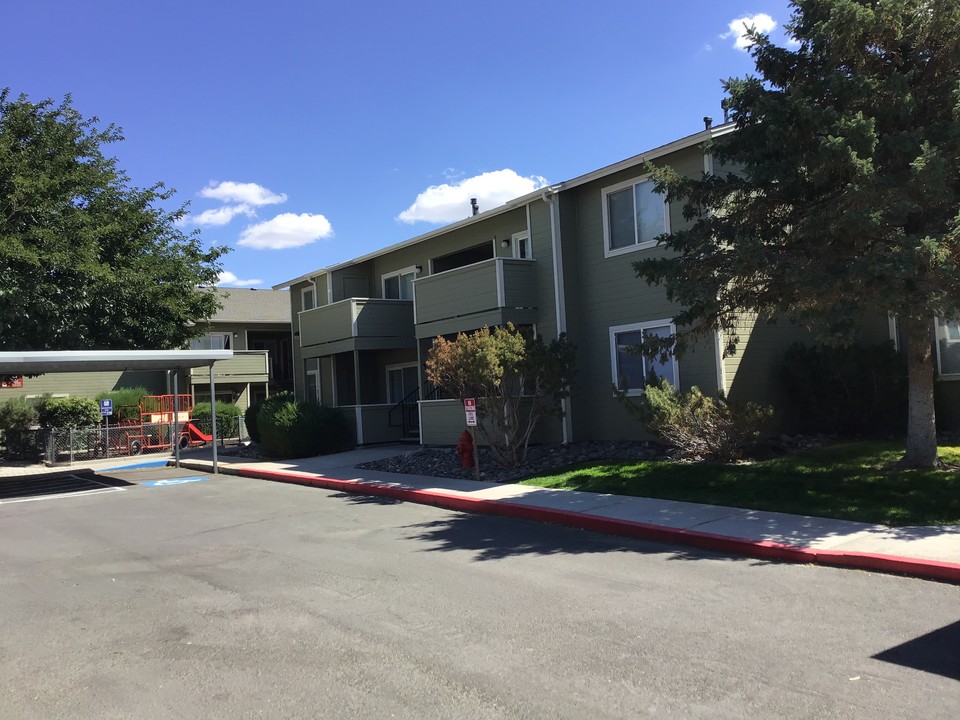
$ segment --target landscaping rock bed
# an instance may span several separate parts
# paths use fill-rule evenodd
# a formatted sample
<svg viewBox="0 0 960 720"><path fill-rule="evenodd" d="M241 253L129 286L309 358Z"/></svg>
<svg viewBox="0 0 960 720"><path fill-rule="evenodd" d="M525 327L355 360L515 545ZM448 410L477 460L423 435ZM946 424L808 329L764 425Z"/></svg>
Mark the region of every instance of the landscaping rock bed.
<svg viewBox="0 0 960 720"><path fill-rule="evenodd" d="M497 465L491 452L485 448L480 449L480 463L481 479L488 482L506 483L562 469L571 465L601 460L626 460L663 459L667 457L663 449L654 443L642 442L579 442L566 445L535 446L529 447L526 464L513 468L505 468ZM474 469L461 467L460 459L453 448L427 448L409 454L361 464L358 468L398 473L452 478L475 479Z"/></svg>

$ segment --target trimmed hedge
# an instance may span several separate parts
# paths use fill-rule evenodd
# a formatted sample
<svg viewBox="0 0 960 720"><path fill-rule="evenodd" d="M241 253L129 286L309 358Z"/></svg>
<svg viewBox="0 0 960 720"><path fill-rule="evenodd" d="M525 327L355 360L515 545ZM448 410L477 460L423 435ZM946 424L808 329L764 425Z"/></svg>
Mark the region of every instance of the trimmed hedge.
<svg viewBox="0 0 960 720"><path fill-rule="evenodd" d="M296 400L294 394L288 391L282 391L271 396L248 407L244 414L247 432L252 440L257 443L262 443L259 422L259 416L264 407L270 407L274 405L279 405Z"/></svg>
<svg viewBox="0 0 960 720"><path fill-rule="evenodd" d="M4 402L0 403L0 431L13 430L27 430L36 422L36 412L34 406L23 398L12 398Z"/></svg>
<svg viewBox="0 0 960 720"><path fill-rule="evenodd" d="M257 421L264 455L275 458L286 458L309 457L341 451L348 447L349 435L346 418L339 409L295 400L287 400L283 402L265 402L258 413Z"/></svg>
<svg viewBox="0 0 960 720"><path fill-rule="evenodd" d="M96 400L109 399L113 401L113 414L110 418L112 424L121 420L139 420L139 401L142 396L154 394L144 387L130 387L128 388L118 388L97 394Z"/></svg>
<svg viewBox="0 0 960 720"><path fill-rule="evenodd" d="M42 397L36 402L37 422L41 427L48 428L93 427L102 422L98 402L92 399L79 397L64 398Z"/></svg>
<svg viewBox="0 0 960 720"><path fill-rule="evenodd" d="M239 437L239 419L242 414L240 408L233 404L217 401L216 405L217 421L217 433L219 438L232 438ZM211 406L209 402L195 404L192 414L192 421L203 433L212 434L212 417Z"/></svg>

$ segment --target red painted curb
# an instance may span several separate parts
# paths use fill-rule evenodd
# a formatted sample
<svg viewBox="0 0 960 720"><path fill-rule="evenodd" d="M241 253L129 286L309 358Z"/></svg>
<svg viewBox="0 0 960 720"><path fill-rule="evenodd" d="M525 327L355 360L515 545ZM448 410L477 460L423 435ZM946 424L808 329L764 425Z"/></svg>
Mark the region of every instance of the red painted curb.
<svg viewBox="0 0 960 720"><path fill-rule="evenodd" d="M225 471L247 477L314 486L351 493L381 496L460 511L496 515L569 526L602 533L691 546L715 551L780 561L850 568L905 575L960 584L960 563L908 558L883 554L814 549L768 541L759 541L574 512L526 505L515 502L472 498L440 491L421 490L368 481L343 480L292 471L287 472L239 468Z"/></svg>

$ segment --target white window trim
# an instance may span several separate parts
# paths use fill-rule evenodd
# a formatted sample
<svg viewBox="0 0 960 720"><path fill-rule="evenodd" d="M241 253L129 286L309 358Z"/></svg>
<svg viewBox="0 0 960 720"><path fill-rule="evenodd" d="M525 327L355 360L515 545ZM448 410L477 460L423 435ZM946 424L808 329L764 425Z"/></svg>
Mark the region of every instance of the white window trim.
<svg viewBox="0 0 960 720"><path fill-rule="evenodd" d="M942 370L942 364L940 350L940 327L938 322L938 317L934 317L934 328L935 330L932 345L936 364L936 381L960 381L960 373L955 373L951 372L945 373ZM888 315L888 324L889 336L896 352L901 352L898 339L898 325L897 316L892 313ZM948 343L957 342L948 339Z"/></svg>
<svg viewBox="0 0 960 720"><path fill-rule="evenodd" d="M400 370L413 367L419 369L419 362L415 361L410 362L386 365L385 368L385 389L389 398L390 382L389 376L391 371ZM391 405L396 403L386 403Z"/></svg>
<svg viewBox="0 0 960 720"><path fill-rule="evenodd" d="M511 243L514 259L533 260L532 248L532 244L530 240L530 235L529 231L522 231L511 235ZM526 240L527 244L528 254L528 258L521 258L519 250L521 240Z"/></svg>
<svg viewBox="0 0 960 720"><path fill-rule="evenodd" d="M940 349L941 340L945 341L947 345L957 344L960 340L952 340L949 336L941 337L941 330L946 328L941 326L939 321L939 317L935 319L935 330L934 347L936 355L937 373L937 378L952 381L960 381L960 372L942 372L942 359Z"/></svg>
<svg viewBox="0 0 960 720"><path fill-rule="evenodd" d="M301 311L305 311L316 308L318 306L317 301L317 290L314 283L310 281L309 286L301 289ZM306 308L305 300L305 296L308 292L312 293L313 298L312 307L310 308Z"/></svg>
<svg viewBox="0 0 960 720"><path fill-rule="evenodd" d="M628 180L615 185L601 188L603 236L604 246L604 257L608 258L656 247L656 240L635 244L624 248L610 249L610 242L608 195L642 183L650 181L650 176L646 175ZM669 204L664 196L664 226L663 233L670 233L670 211ZM634 224L636 233L636 222Z"/></svg>
<svg viewBox="0 0 960 720"><path fill-rule="evenodd" d="M609 327L609 335L611 370L611 377L614 388L620 389L618 372L616 335L623 333L641 331L651 328L660 327L669 327L671 334L676 334L676 329L672 320L668 319L657 320L614 326ZM672 353L670 356L675 386L679 387L680 382L678 362ZM645 388L633 388L625 391L626 396L640 396L645 392Z"/></svg>
<svg viewBox="0 0 960 720"><path fill-rule="evenodd" d="M320 377L320 372L319 367L317 369L307 370L305 373L305 378L309 379L311 376L315 376L316 388L316 396L312 398L306 398L306 389L309 388L309 382L305 383L305 389L304 396L307 401L311 402L322 403L322 387Z"/></svg>
<svg viewBox="0 0 960 720"><path fill-rule="evenodd" d="M386 280L393 277L399 277L406 274L413 274L416 281L417 277L417 266L415 265L395 271L381 275L381 299L392 299L386 297L385 286ZM408 299L412 301L412 297Z"/></svg>

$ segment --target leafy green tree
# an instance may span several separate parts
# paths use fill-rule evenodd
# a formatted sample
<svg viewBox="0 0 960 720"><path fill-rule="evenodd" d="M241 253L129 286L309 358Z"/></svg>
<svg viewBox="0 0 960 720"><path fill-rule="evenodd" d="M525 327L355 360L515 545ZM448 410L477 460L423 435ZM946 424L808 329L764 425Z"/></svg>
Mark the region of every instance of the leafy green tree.
<svg viewBox="0 0 960 720"><path fill-rule="evenodd" d="M934 366L931 344L934 316L960 317L960 2L956 0L794 0L788 31L798 44L794 50L777 47L763 34L752 33L752 53L758 75L724 82L736 131L722 137L711 148L716 168L738 168L687 180L667 170L654 171L659 187L671 200L684 202L684 214L693 224L662 239L671 253L634 264L640 278L665 285L669 298L680 304L678 352L691 337L720 328L733 332L735 316L750 311L788 318L814 331L821 340L837 344L852 342L864 315L879 311L894 314L906 339L909 391L906 466L929 467L938 464L934 417Z"/></svg>
<svg viewBox="0 0 960 720"><path fill-rule="evenodd" d="M121 132L112 125L100 129L97 118L84 119L71 105L70 95L58 106L48 99L34 104L23 95L13 101L8 89L0 91L0 326L0 350L179 348L202 330L202 323L220 307L216 294L197 287L216 283L224 248L204 249L197 233L183 234L176 222L185 215L185 207L170 211L162 207L174 194L159 184L146 189L133 187L115 159L103 155L103 146L123 140Z"/></svg>
<svg viewBox="0 0 960 720"><path fill-rule="evenodd" d="M474 397L477 401L478 431L502 465L512 466L524 463L530 438L540 419L548 415L561 416L561 400L568 392L574 368L574 349L564 334L547 344L540 338L531 338L509 323L506 327L484 328L469 334L459 333L453 342L439 335L434 341L425 364L427 380L460 399Z"/></svg>

